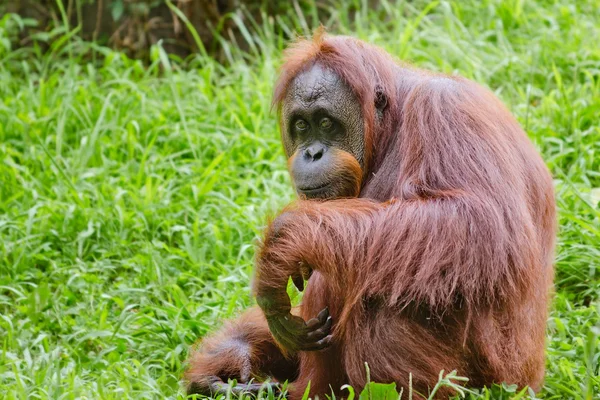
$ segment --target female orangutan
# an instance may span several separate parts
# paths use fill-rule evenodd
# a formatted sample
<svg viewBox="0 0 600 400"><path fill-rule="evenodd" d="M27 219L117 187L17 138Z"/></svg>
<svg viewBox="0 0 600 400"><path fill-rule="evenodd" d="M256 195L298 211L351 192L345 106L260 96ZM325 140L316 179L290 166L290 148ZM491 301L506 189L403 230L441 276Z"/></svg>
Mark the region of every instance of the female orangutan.
<svg viewBox="0 0 600 400"><path fill-rule="evenodd" d="M340 387L348 382L358 390L366 383L365 361L369 365L371 380L407 388L411 373L413 389L425 395L436 384L440 370L457 370L474 388L503 382L540 389L544 373L544 334L553 269L552 264L555 233L555 204L551 175L518 123L492 93L470 80L427 72L396 63L384 51L353 38L328 36L319 31L313 40L300 40L289 48L273 95L279 108L281 132L291 177L301 200L285 209L268 228L257 255L254 291L260 309L252 309L203 342L191 355L186 380L189 393L213 394L226 391L257 390L263 380L290 381L289 399L299 399L310 381L311 397L333 393L340 397ZM285 288L290 277L299 288L308 279L301 307L292 310ZM239 383L229 389L228 378ZM439 399L452 393L439 391Z"/></svg>

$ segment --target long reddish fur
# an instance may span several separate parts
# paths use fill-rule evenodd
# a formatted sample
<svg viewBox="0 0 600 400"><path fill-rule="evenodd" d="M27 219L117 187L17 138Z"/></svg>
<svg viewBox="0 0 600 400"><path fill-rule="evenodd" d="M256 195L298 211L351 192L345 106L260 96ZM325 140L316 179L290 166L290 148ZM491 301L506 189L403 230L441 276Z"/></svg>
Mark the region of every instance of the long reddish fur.
<svg viewBox="0 0 600 400"><path fill-rule="evenodd" d="M440 370L457 370L475 386L504 382L540 389L544 373L544 334L553 269L552 265L556 222L552 180L547 168L515 119L492 93L467 79L434 74L397 63L382 50L353 38L327 36L321 31L311 40L299 40L286 51L284 65L274 93L274 104L280 104L292 79L317 62L334 71L353 89L362 105L366 138L366 166L359 198L327 201L299 201L283 211L289 215L275 233L269 228L258 254L254 289L256 296L275 295L282 304L289 302L285 289L289 277L298 275L301 262L315 270L306 289L300 314L307 320L327 305L335 322L334 343L327 351L299 353L299 377L291 388L290 399L299 398L310 380L312 395L329 393L347 382L359 388L366 383L365 362L369 364L372 380L408 386L411 373L414 387L424 393L435 385ZM387 95L388 104L381 120L377 118L374 105L377 90Z"/></svg>

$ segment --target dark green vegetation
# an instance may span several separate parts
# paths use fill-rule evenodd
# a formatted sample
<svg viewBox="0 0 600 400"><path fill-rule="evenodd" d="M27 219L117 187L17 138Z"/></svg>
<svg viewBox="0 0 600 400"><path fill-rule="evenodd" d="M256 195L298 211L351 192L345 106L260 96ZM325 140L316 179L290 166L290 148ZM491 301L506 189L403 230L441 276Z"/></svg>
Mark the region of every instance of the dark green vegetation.
<svg viewBox="0 0 600 400"><path fill-rule="evenodd" d="M47 37L65 30L65 24L77 28L69 32L76 37L118 49L133 58L147 59L152 46L161 41L161 46L174 55L185 57L203 48L220 60L224 55L221 39L226 38L248 50L243 24L250 24L254 21L262 21L270 17L283 18L315 7L312 0L198 0L7 0L0 2L0 15L7 13L17 13L25 22L25 29L20 31L19 37L12 40L13 46L23 46L36 39ZM319 0L320 16L329 16L330 7L337 0ZM184 27L184 23L193 26L194 33ZM43 49L47 48L47 44L41 43ZM279 25L275 30L281 32Z"/></svg>
<svg viewBox="0 0 600 400"><path fill-rule="evenodd" d="M293 198L269 97L285 40L271 33L275 23L306 33L316 24L316 9L302 17L240 28L251 42L250 54L243 54L232 45L226 47L230 63L225 67L203 55L189 60L184 67L170 60L160 47L153 47L151 66L63 35L44 56L32 48L9 50L3 38L13 18L0 19L0 398L177 398L183 364L189 344L251 304L249 282L252 272L253 246L268 216ZM352 34L379 45L403 59L433 70L464 75L492 88L508 104L537 145L555 176L561 224L556 263L556 296L548 323L548 363L546 383L539 399L594 399L600 394L599 296L600 284L600 1L463 1L431 3L417 0L408 4L383 1L377 10L368 9L359 1L333 9L333 17L323 21L335 33ZM513 388L496 388L475 398L513 398Z"/></svg>

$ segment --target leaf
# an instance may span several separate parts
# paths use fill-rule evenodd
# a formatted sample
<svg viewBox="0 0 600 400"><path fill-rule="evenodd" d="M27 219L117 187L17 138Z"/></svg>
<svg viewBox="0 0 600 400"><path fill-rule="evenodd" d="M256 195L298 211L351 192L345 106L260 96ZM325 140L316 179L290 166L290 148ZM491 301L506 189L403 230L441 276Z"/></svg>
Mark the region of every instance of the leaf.
<svg viewBox="0 0 600 400"><path fill-rule="evenodd" d="M503 390L508 393L516 393L518 388L518 385L514 384L507 384L503 382L502 385Z"/></svg>
<svg viewBox="0 0 600 400"><path fill-rule="evenodd" d="M355 392L353 387L349 385L343 385L341 388L341 390L347 390L349 393L346 399L349 400L354 400L355 396Z"/></svg>
<svg viewBox="0 0 600 400"><path fill-rule="evenodd" d="M117 0L112 2L111 7L111 13L112 17L115 22L119 20L122 16L124 12L124 4L122 0Z"/></svg>
<svg viewBox="0 0 600 400"><path fill-rule="evenodd" d="M307 400L309 399L310 391L311 382L309 380L309 382L302 397L302 400Z"/></svg>
<svg viewBox="0 0 600 400"><path fill-rule="evenodd" d="M397 392L395 383L383 384L381 383L369 382L360 394L359 400L398 400L399 396L398 392Z"/></svg>
<svg viewBox="0 0 600 400"><path fill-rule="evenodd" d="M590 198L591 202L594 207L598 207L600 204L600 188L592 188L590 194Z"/></svg>

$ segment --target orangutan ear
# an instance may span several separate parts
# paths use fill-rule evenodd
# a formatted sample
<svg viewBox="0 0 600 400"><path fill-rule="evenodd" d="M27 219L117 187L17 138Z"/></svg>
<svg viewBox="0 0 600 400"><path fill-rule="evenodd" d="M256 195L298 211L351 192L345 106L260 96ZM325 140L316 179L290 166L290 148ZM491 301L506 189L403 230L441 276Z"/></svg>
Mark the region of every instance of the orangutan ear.
<svg viewBox="0 0 600 400"><path fill-rule="evenodd" d="M383 112L387 106L388 102L388 99L381 86L377 86L375 92L375 105L376 109L380 112Z"/></svg>

